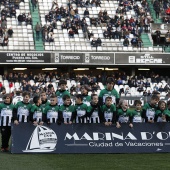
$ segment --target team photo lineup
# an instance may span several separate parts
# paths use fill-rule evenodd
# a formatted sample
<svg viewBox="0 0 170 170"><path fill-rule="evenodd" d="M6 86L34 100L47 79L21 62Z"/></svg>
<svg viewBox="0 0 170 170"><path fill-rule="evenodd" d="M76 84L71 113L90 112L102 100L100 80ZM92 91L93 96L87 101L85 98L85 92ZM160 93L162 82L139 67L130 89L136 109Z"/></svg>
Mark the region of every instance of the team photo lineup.
<svg viewBox="0 0 170 170"><path fill-rule="evenodd" d="M85 84L80 86L80 90L79 94L75 94L73 95L66 89L67 85L67 81L63 79L60 80L58 84L58 88L55 92L48 95L45 91L41 91L33 97L32 102L30 99L30 94L28 91L24 91L21 96L20 91L18 96L11 97L11 94L4 94L3 99L5 100L0 105L0 115L1 133L2 141L1 152L9 152L9 142L11 134L11 123L17 126L21 121L26 123L30 122L35 126L39 125L55 123L59 125L63 124L82 123L102 123L106 126L115 126L120 129L122 123L126 123L131 129L137 123L170 122L170 101L166 102L160 99L160 94L154 92L151 96L150 100L142 106L142 102L139 100L135 100L133 108L129 108L127 100L121 99L118 92L114 88L115 82L112 77L108 77L106 81L106 85L104 89L100 90L98 95L95 91L88 95L90 90L89 86Z"/></svg>
<svg viewBox="0 0 170 170"><path fill-rule="evenodd" d="M170 43L170 0L0 0L0 161L1 170L101 170L105 169L130 170L169 170L170 148Z"/></svg>

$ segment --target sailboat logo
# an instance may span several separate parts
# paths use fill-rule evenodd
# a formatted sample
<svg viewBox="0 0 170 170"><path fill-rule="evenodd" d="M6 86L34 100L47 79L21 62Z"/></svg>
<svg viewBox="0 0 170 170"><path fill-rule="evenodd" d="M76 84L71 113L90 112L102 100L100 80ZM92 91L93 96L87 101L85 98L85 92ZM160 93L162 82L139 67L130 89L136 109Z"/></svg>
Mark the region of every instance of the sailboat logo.
<svg viewBox="0 0 170 170"><path fill-rule="evenodd" d="M51 152L55 150L56 148L55 149L57 142L57 136L55 132L51 129L47 127L43 126L37 126L33 132L30 138L26 148L26 149L22 151L25 152Z"/></svg>

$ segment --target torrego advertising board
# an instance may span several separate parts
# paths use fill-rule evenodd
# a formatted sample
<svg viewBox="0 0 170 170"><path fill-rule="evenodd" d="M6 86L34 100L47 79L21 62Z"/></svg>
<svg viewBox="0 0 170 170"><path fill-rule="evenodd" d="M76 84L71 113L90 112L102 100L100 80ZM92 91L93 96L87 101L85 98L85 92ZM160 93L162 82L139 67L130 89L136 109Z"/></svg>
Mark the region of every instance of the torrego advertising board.
<svg viewBox="0 0 170 170"><path fill-rule="evenodd" d="M76 65L78 64L79 66L84 65L111 65L142 65L170 65L170 55L168 54L161 54L141 53L97 53L99 52L93 53L75 53L77 52L71 53L56 53L30 52L1 52L0 55L0 64L41 64L62 65Z"/></svg>
<svg viewBox="0 0 170 170"><path fill-rule="evenodd" d="M55 57L54 62L60 64L81 64L92 65L90 64L95 65L105 65L105 64L109 65L113 65L114 63L114 53L55 53Z"/></svg>
<svg viewBox="0 0 170 170"><path fill-rule="evenodd" d="M117 129L114 125L107 127L103 124L85 124L59 125L55 124L39 126L34 126L29 123L21 123L18 125L12 125L12 145L11 152L14 153L72 153L143 153L166 152L170 152L170 123L155 123L151 124L147 123L136 123L133 128L129 128L127 124L122 124L121 128Z"/></svg>

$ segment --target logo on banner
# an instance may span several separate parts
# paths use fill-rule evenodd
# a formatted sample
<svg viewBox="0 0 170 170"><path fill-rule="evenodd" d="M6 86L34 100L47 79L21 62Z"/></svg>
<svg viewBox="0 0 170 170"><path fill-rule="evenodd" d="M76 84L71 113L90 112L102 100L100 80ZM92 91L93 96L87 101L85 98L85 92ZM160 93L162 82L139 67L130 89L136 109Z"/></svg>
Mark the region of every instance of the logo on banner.
<svg viewBox="0 0 170 170"><path fill-rule="evenodd" d="M85 53L85 63L89 63L90 61L90 54L89 53Z"/></svg>
<svg viewBox="0 0 170 170"><path fill-rule="evenodd" d="M55 59L55 63L59 63L59 54L56 54Z"/></svg>
<svg viewBox="0 0 170 170"><path fill-rule="evenodd" d="M57 142L57 136L55 132L51 129L47 127L43 126L37 126L33 132L29 140L25 150L22 151L25 152L51 152L55 150L56 148L55 149Z"/></svg>
<svg viewBox="0 0 170 170"><path fill-rule="evenodd" d="M129 56L129 63L142 63L140 64L145 63L145 64L158 63L158 64L161 63L159 64L163 63L163 62L162 58L155 58L149 54L144 54L144 55L139 57L133 56Z"/></svg>

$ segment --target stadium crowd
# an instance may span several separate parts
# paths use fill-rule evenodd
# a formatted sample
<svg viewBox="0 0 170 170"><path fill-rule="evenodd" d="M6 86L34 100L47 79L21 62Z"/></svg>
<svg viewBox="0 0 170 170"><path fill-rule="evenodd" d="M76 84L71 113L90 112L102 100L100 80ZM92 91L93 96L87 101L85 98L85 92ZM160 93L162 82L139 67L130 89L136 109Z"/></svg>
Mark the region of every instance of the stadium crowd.
<svg viewBox="0 0 170 170"><path fill-rule="evenodd" d="M23 91L28 91L34 95L42 91L46 91L49 95L53 93L58 89L58 82L62 79L67 80L67 90L72 94L76 94L80 92L81 85L87 84L90 92L94 92L96 93L103 89L105 85L107 77L112 77L115 81L115 87L119 94L123 96L126 95L131 96L143 96L150 95L153 91L157 91L164 94L169 92L169 78L161 76L152 72L153 73L148 73L144 76L140 74L132 76L133 75L128 75L124 72L119 72L121 71L111 73L108 75L105 73L100 74L97 76L93 76L93 73L86 75L87 74L80 75L73 72L69 73L68 72L64 73L60 73L56 72L47 72L40 74L35 75L31 72L28 74L18 73L14 73L4 74L0 79L0 90L3 94L3 89L9 92L13 93L18 90Z"/></svg>
<svg viewBox="0 0 170 170"><path fill-rule="evenodd" d="M116 39L122 42L122 46L141 47L143 42L140 36L143 32L150 32L150 23L155 22L150 14L150 8L146 0L138 1L134 1L120 0L119 5L115 12L115 16L109 16L108 10L100 10L97 17L91 17L91 14L89 8L98 7L102 7L103 3L101 0L97 0L87 1L80 0L76 1L72 0L68 0L67 7L58 4L57 0L53 0L50 11L45 15L46 24L42 26L39 22L39 28L35 27L36 34L38 31L42 33L43 41L46 42L54 42L55 36L54 29L57 29L57 22L60 21L62 29L66 29L68 32L68 37L73 38L75 34L79 34L79 32L83 32L83 35L86 40L90 42L91 46L95 47L103 45L103 39ZM7 17L13 17L17 18L18 24L22 24L23 22L27 25L32 25L32 21L31 14L21 13L17 16L16 10L20 8L20 3L25 1L23 0L8 0L4 1L2 0L0 3L4 8L1 11L1 27L2 31L0 31L0 44L5 46L8 45L9 38L14 34L12 27L7 29ZM156 18L160 18L160 14L161 10L165 11L169 9L169 3L167 0L161 1L156 0L152 3L156 14ZM92 26L102 29L103 33L103 37L96 37L92 30L88 28ZM37 0L31 0L33 10L38 7L39 4ZM164 14L163 21L169 24L169 14ZM83 18L79 11L84 9L86 8L83 14ZM39 35L37 39L39 39Z"/></svg>
<svg viewBox="0 0 170 170"><path fill-rule="evenodd" d="M115 17L110 17L106 9L104 11L100 10L97 18L93 17L90 17L90 13L88 9L94 7L98 7L102 6L101 0L83 1L79 1L69 0L67 8L63 7L63 5L59 6L56 0L54 0L50 12L45 16L46 22L50 22L50 25L43 25L47 30L47 35L51 34L51 33L55 36L53 31L56 27L56 21L62 22L62 29L67 29L70 38L74 38L74 34L79 34L79 30L81 29L83 33L85 39L89 40L91 42L91 46L95 47L96 46L100 46L102 43L102 39L100 43L97 41L103 37L95 37L93 32L89 30L89 26L101 27L105 27L107 30L103 30L103 34L104 38L113 39L118 39L120 40L124 38L125 42L128 40L131 43L133 47L141 47L142 41L140 37L141 33L145 31L146 32L150 31L149 29L150 25L153 21L152 17L151 17L148 4L145 0L141 1L141 5L137 4L137 1L127 1L119 0L119 6L116 11ZM84 8L85 6L84 16L82 19L80 16L79 11L79 7ZM126 13L133 10L135 14L129 18ZM121 44L125 46L130 46L130 43ZM53 27L50 32L47 27ZM47 41L49 40L45 37L44 40ZM73 4L77 6L74 9ZM44 34L43 32L43 38Z"/></svg>
<svg viewBox="0 0 170 170"><path fill-rule="evenodd" d="M21 14L17 17L16 14L16 9L19 9L19 4L22 2L24 2L24 0L12 0L14 1L8 0L2 0L0 1L1 13L1 17L0 24L1 22L0 31L0 45L3 46L7 46L9 41L9 38L12 37L13 33L14 33L12 28L10 25L10 28L7 28L7 18L12 18L12 17L18 18L18 23L20 23L24 21L27 23L25 24L30 24L29 19L30 19L30 14L28 14L29 17L27 18L26 19L26 14Z"/></svg>

